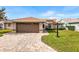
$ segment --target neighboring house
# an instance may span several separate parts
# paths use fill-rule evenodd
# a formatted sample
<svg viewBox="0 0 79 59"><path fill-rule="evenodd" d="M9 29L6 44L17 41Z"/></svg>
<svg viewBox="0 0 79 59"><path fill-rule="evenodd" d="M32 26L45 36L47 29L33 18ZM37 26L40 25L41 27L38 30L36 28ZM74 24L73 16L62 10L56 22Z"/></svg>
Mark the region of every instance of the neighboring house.
<svg viewBox="0 0 79 59"><path fill-rule="evenodd" d="M77 18L67 18L63 20L66 27L70 30L72 30L79 31L79 19Z"/></svg>

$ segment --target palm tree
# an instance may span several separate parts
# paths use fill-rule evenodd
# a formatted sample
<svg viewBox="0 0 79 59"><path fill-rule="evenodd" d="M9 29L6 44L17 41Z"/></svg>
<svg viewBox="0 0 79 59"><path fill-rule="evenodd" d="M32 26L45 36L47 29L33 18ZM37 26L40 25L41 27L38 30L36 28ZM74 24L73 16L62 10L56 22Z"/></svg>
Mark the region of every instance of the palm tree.
<svg viewBox="0 0 79 59"><path fill-rule="evenodd" d="M7 19L5 15L5 8L1 8L0 11L0 21L8 20Z"/></svg>

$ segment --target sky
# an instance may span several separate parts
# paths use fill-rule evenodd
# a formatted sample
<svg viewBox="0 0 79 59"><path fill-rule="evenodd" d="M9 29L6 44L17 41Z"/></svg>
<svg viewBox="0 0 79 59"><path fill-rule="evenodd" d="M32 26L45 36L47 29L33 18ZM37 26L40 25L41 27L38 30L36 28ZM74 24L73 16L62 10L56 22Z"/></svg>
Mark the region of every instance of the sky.
<svg viewBox="0 0 79 59"><path fill-rule="evenodd" d="M60 19L65 18L79 18L79 6L0 6L1 9L2 7L6 8L5 13L6 11L6 17L7 15L8 19L14 19L19 18L30 17L43 18L53 19L54 18Z"/></svg>

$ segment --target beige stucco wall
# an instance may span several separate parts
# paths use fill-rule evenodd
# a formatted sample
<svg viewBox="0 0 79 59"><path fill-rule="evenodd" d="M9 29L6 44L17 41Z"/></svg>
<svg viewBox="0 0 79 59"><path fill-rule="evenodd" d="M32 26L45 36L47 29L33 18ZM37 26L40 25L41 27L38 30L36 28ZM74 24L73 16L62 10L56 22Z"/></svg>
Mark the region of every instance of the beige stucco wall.
<svg viewBox="0 0 79 59"><path fill-rule="evenodd" d="M6 23L5 26L6 29L9 29L16 30L16 23L12 23L11 22L9 27L8 25L9 23Z"/></svg>
<svg viewBox="0 0 79 59"><path fill-rule="evenodd" d="M43 27L43 23L39 23L39 32L42 33L44 29Z"/></svg>
<svg viewBox="0 0 79 59"><path fill-rule="evenodd" d="M52 24L51 25L51 29L55 29L57 26Z"/></svg>

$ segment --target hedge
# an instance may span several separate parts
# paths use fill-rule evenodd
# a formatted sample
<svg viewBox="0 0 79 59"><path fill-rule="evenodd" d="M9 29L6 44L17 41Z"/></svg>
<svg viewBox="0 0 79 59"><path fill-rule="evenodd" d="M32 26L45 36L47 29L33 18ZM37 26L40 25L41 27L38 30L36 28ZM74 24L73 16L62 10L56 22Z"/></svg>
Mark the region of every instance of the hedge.
<svg viewBox="0 0 79 59"><path fill-rule="evenodd" d="M13 31L9 29L2 29L4 30L0 30L0 34L11 32Z"/></svg>

